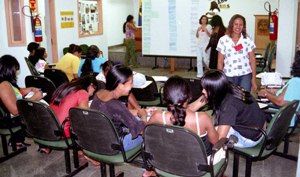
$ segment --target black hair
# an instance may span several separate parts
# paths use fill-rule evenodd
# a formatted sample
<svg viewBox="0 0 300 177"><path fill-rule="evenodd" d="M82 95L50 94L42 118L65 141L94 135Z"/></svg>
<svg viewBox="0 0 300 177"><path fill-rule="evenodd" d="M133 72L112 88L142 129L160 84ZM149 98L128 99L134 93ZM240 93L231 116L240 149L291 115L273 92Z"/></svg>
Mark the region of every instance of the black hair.
<svg viewBox="0 0 300 177"><path fill-rule="evenodd" d="M123 33L127 32L126 31L126 24L135 18L131 15L128 15L126 21L123 25Z"/></svg>
<svg viewBox="0 0 300 177"><path fill-rule="evenodd" d="M88 91L88 89L91 84L94 85L96 91L97 89L97 85L98 85L96 80L95 77L91 76L84 76L86 77L82 77L77 80L70 82L65 83L58 87L54 93L53 94L50 102L54 105L59 105L68 95L80 90L84 90Z"/></svg>
<svg viewBox="0 0 300 177"><path fill-rule="evenodd" d="M246 20L242 15L238 14L237 14L233 16L232 17L229 22L228 29L227 27L227 32L230 37L232 37L234 22L237 19L241 19L243 21L243 25L242 34L244 38L247 38L246 25Z"/></svg>
<svg viewBox="0 0 300 177"><path fill-rule="evenodd" d="M218 9L219 13L220 12L220 8L218 6L217 2L213 1L211 3L210 10L213 11L214 9Z"/></svg>
<svg viewBox="0 0 300 177"><path fill-rule="evenodd" d="M295 59L291 69L292 69L291 71L291 75L293 75L295 77L300 77L300 50L298 50L295 55Z"/></svg>
<svg viewBox="0 0 300 177"><path fill-rule="evenodd" d="M102 69L103 74L105 72L107 72L114 66L114 62L110 60L107 61L100 65L102 66L100 66Z"/></svg>
<svg viewBox="0 0 300 177"><path fill-rule="evenodd" d="M212 17L211 22L211 26L214 27L218 26L223 29L226 29L223 23L222 18L218 15L216 15Z"/></svg>
<svg viewBox="0 0 300 177"><path fill-rule="evenodd" d="M17 84L17 78L16 74L20 67L19 63L16 58L10 55L3 55L0 59L0 83L3 83L1 82L6 81L13 85L15 87L19 89L18 85Z"/></svg>
<svg viewBox="0 0 300 177"><path fill-rule="evenodd" d="M241 87L234 85L228 80L226 76L222 71L213 69L206 72L203 76L201 80L201 82L202 88L206 90L207 94L207 96L208 106L213 109L214 113L218 116L218 114L220 110L221 105L225 97L229 94L231 94L236 98L242 101L247 104L249 104L253 102L253 100L251 94Z"/></svg>
<svg viewBox="0 0 300 177"><path fill-rule="evenodd" d="M70 44L69 46L68 53L70 53L74 54L76 52L81 53L82 51L81 47L75 44Z"/></svg>
<svg viewBox="0 0 300 177"><path fill-rule="evenodd" d="M98 57L99 53L100 53L100 49L95 45L91 45L87 50L86 57L84 64L83 64L81 69L82 73L84 73L93 72L92 61L93 60Z"/></svg>
<svg viewBox="0 0 300 177"><path fill-rule="evenodd" d="M111 91L117 88L117 87L119 83L123 84L126 83L133 74L132 70L129 68L125 66L121 65L115 65L109 70L106 76L106 89Z"/></svg>
<svg viewBox="0 0 300 177"><path fill-rule="evenodd" d="M184 126L185 124L186 112L186 108L184 108L184 104L189 102L190 98L190 89L188 84L182 77L176 76L171 76L167 81L164 86L163 92L164 96L164 101L166 102L168 110L172 113L171 120L171 121L173 125Z"/></svg>
<svg viewBox="0 0 300 177"><path fill-rule="evenodd" d="M199 24L203 25L202 24L202 19L205 18L207 19L207 23L205 24L208 24L208 17L206 15L202 15L199 20Z"/></svg>
<svg viewBox="0 0 300 177"><path fill-rule="evenodd" d="M27 50L31 53L39 48L40 44L35 42L30 42L27 47Z"/></svg>
<svg viewBox="0 0 300 177"><path fill-rule="evenodd" d="M36 64L39 60L40 59L45 60L44 55L46 51L45 48L41 47L36 50L34 55L33 56L29 56L28 60L32 63L33 66L37 65Z"/></svg>

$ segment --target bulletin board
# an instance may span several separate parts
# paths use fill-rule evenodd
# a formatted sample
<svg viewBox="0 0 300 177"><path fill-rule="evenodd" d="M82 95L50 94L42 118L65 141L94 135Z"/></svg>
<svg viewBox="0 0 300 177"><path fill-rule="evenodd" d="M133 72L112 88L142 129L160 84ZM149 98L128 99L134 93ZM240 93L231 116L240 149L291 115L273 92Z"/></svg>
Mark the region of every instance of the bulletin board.
<svg viewBox="0 0 300 177"><path fill-rule="evenodd" d="M83 37L103 34L103 27L102 8L102 0L78 0L78 14L79 28L78 33L79 31L79 37Z"/></svg>

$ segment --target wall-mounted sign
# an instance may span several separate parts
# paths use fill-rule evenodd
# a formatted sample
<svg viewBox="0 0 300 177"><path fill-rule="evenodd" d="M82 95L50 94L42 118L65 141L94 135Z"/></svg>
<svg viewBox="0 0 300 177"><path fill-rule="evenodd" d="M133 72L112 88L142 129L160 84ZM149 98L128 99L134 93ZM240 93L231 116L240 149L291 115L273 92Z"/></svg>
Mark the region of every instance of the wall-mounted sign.
<svg viewBox="0 0 300 177"><path fill-rule="evenodd" d="M62 11L60 12L61 24L61 28L74 28L74 11Z"/></svg>

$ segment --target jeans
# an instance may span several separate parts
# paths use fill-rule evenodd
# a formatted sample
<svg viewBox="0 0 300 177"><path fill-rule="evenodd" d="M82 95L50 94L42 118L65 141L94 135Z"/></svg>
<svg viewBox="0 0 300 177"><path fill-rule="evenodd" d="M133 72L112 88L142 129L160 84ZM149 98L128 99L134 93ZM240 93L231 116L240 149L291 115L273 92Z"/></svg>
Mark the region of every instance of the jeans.
<svg viewBox="0 0 300 177"><path fill-rule="evenodd" d="M233 83L234 84L238 85L242 87L247 91L250 92L251 90L251 86L252 86L251 82L252 78L252 73L250 73L242 76L228 77L227 77L229 81Z"/></svg>
<svg viewBox="0 0 300 177"><path fill-rule="evenodd" d="M231 127L227 135L227 139L228 137L229 139L230 135L234 135L238 138L238 142L235 144L233 145L236 147L243 148L247 148L256 146L263 138L263 134L257 141L254 141L250 139L244 137L238 132Z"/></svg>
<svg viewBox="0 0 300 177"><path fill-rule="evenodd" d="M206 65L207 68L209 65L209 50L206 54L205 49L205 47L199 47L197 50L197 77L202 77L203 75L203 62L204 60L204 64Z"/></svg>
<svg viewBox="0 0 300 177"><path fill-rule="evenodd" d="M137 138L133 139L132 140L132 136L130 133L128 134L124 137L123 144L123 146L125 151L128 151L133 149L139 145L143 142L143 138L140 134Z"/></svg>

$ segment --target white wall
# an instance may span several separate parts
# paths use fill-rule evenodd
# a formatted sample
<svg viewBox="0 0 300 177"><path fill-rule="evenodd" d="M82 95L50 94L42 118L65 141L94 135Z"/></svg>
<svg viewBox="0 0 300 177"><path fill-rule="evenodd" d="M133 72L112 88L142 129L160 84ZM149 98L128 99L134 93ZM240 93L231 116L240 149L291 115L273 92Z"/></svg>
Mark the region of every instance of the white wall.
<svg viewBox="0 0 300 177"><path fill-rule="evenodd" d="M288 1L288 3L285 1L280 1L278 29L277 51L276 60L276 71L280 73L284 76L290 76L290 74L291 66L294 60L294 58L296 47L296 33L297 21L298 5L298 1L296 0L292 0Z"/></svg>
<svg viewBox="0 0 300 177"><path fill-rule="evenodd" d="M1 30L0 37L0 56L6 55L7 54L12 55L17 58L20 64L20 75L18 75L18 84L21 88L25 86L25 84L24 80L26 76L30 74L30 72L24 59L24 57L28 56L27 46L15 47L8 47L7 31L6 24L5 5L4 1L0 0L0 22L1 20L0 27L0 32ZM29 17L25 17L26 35L26 39L28 43L32 41L33 41L33 35L31 29L31 24L30 19ZM29 1L24 1L24 4L27 5Z"/></svg>

